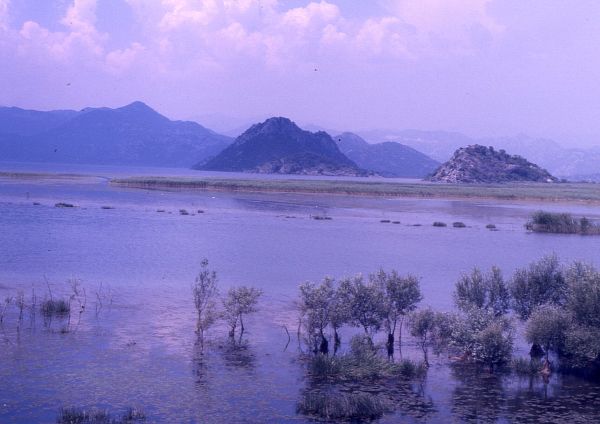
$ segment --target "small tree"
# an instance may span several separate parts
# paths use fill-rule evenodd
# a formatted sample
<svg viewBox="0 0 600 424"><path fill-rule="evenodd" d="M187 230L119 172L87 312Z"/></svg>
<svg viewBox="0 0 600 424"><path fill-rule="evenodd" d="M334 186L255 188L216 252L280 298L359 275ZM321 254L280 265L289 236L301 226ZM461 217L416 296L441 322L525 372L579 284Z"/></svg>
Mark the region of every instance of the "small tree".
<svg viewBox="0 0 600 424"><path fill-rule="evenodd" d="M385 316L385 299L384 294L379 285L372 281L365 283L361 274L352 278L343 279L340 285L340 299L347 305L349 312L349 323L357 327L362 327L367 337L372 341L374 336L380 329Z"/></svg>
<svg viewBox="0 0 600 424"><path fill-rule="evenodd" d="M334 287L333 279L326 277L320 285L310 282L303 283L300 287L300 300L299 305L301 314L304 320L304 325L307 332L309 343L313 345L315 353L319 349L323 354L328 354L328 342L324 332L327 326L331 321L334 314L336 291ZM336 321L337 326L341 324ZM339 318L333 317L337 320Z"/></svg>
<svg viewBox="0 0 600 424"><path fill-rule="evenodd" d="M427 367L429 366L428 357L428 345L431 343L435 328L436 320L436 315L430 307L413 312L411 315L408 323L411 335L417 338L424 355L424 362Z"/></svg>
<svg viewBox="0 0 600 424"><path fill-rule="evenodd" d="M551 304L560 305L564 304L567 293L567 285L557 257L553 254L544 257L538 261L531 264L525 269L520 269L516 271L510 285L510 290L513 300L513 308L522 320L526 320L537 307L544 304Z"/></svg>
<svg viewBox="0 0 600 424"><path fill-rule="evenodd" d="M229 288L226 298L222 299L224 310L224 317L230 327L230 335L235 337L235 331L239 322L241 329L240 338L245 330L243 316L258 311L257 304L258 304L258 300L262 294L262 290L256 288L244 286Z"/></svg>
<svg viewBox="0 0 600 424"><path fill-rule="evenodd" d="M553 351L558 354L562 349L565 344L567 333L571 326L571 316L564 309L554 305L542 305L535 310L531 315L527 323L526 332L526 338L530 343L540 345L544 350L547 362L549 358L549 352Z"/></svg>
<svg viewBox="0 0 600 424"><path fill-rule="evenodd" d="M371 275L370 280L379 285L380 289L384 294L383 313L384 325L388 333L387 342L388 355L392 357L394 350L394 339L397 326L399 333L399 344L401 347L402 335L402 327L404 323L404 318L411 312L415 310L417 305L422 299L419 284L419 279L413 275L400 276L396 271L392 270L389 274L381 269L377 274Z"/></svg>
<svg viewBox="0 0 600 424"><path fill-rule="evenodd" d="M208 328L214 324L217 318L216 299L218 295L217 282L217 277L216 272L212 271L208 268L208 260L204 259L201 263L201 272L196 276L195 282L192 288L195 306L197 313L197 330L202 346L204 339L204 334Z"/></svg>
<svg viewBox="0 0 600 424"><path fill-rule="evenodd" d="M489 367L491 373L495 367L507 363L511 357L513 345L513 338L512 333L501 320L495 320L478 333L475 338L476 343L474 344L473 357L477 362Z"/></svg>
<svg viewBox="0 0 600 424"><path fill-rule="evenodd" d="M501 270L494 266L489 273L484 275L478 268L474 268L470 275L463 275L456 284L454 295L455 302L459 309L466 312L472 308L477 308L491 310L497 316L503 315L508 311L510 304L510 294L502 276Z"/></svg>

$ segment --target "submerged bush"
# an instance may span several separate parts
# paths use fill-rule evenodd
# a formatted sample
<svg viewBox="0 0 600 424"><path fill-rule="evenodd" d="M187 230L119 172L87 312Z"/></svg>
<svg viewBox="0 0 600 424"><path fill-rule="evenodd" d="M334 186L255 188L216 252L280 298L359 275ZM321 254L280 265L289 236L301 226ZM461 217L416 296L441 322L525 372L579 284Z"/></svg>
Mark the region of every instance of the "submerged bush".
<svg viewBox="0 0 600 424"><path fill-rule="evenodd" d="M454 222L453 225L454 228L464 228L467 226L462 222Z"/></svg>
<svg viewBox="0 0 600 424"><path fill-rule="evenodd" d="M438 221L435 221L433 224L434 227L446 227L447 225L446 223Z"/></svg>
<svg viewBox="0 0 600 424"><path fill-rule="evenodd" d="M297 404L297 412L305 415L318 417L323 419L334 420L347 420L354 421L374 420L379 418L390 409L389 405L378 396L368 393L324 392L307 392Z"/></svg>
<svg viewBox="0 0 600 424"><path fill-rule="evenodd" d="M533 232L548 233L577 234L600 234L600 226L593 223L585 217L578 219L574 218L570 213L559 213L543 211L537 211L532 215L530 219L525 225L526 229Z"/></svg>
<svg viewBox="0 0 600 424"><path fill-rule="evenodd" d="M42 314L47 317L56 316L64 316L70 314L70 304L68 300L62 299L51 299L46 300L41 303L40 307Z"/></svg>
<svg viewBox="0 0 600 424"><path fill-rule="evenodd" d="M521 376L530 376L539 374L539 373L542 368L542 366L539 360L522 358L516 358L511 361L511 369L516 375Z"/></svg>

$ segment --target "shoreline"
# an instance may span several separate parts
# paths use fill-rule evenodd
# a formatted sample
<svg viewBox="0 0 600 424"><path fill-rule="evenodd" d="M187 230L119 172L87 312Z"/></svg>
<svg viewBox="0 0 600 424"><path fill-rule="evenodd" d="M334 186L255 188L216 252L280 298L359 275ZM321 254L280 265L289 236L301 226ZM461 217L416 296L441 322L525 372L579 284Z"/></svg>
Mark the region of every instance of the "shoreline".
<svg viewBox="0 0 600 424"><path fill-rule="evenodd" d="M284 179L270 180L206 178L151 177L112 178L108 184L118 187L151 190L178 191L203 191L226 192L314 194L321 194L349 196L415 198L420 199L474 199L508 201L538 201L554 203L573 203L600 204L600 186L583 183L564 183L472 184L410 183L370 181Z"/></svg>

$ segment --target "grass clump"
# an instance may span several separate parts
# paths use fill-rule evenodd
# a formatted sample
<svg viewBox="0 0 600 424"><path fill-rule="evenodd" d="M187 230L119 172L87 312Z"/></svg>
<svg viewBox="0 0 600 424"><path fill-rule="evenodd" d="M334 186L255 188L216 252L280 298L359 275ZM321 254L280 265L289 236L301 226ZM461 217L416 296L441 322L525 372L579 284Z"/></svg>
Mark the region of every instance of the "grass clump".
<svg viewBox="0 0 600 424"><path fill-rule="evenodd" d="M435 221L433 224L434 227L446 227L447 225L446 223L438 221Z"/></svg>
<svg viewBox="0 0 600 424"><path fill-rule="evenodd" d="M453 225L454 228L464 228L467 226L462 222L454 222Z"/></svg>
<svg viewBox="0 0 600 424"><path fill-rule="evenodd" d="M118 418L113 418L107 411L98 411L96 410L88 411L78 408L62 408L56 420L57 424L123 424L146 421L146 417L143 412L134 408L129 408L125 414Z"/></svg>
<svg viewBox="0 0 600 424"><path fill-rule="evenodd" d="M392 224L399 224L402 222L398 221L392 221Z"/></svg>
<svg viewBox="0 0 600 424"><path fill-rule="evenodd" d="M179 211L180 215L189 215L189 212L185 209L180 209Z"/></svg>
<svg viewBox="0 0 600 424"><path fill-rule="evenodd" d="M55 204L55 207L60 208L74 208L74 205L69 203L61 202L59 202Z"/></svg>
<svg viewBox="0 0 600 424"><path fill-rule="evenodd" d="M350 352L342 355L329 356L324 354L318 354L311 357L308 363L309 375L314 378L332 381L349 382L360 382L390 379L409 379L421 377L426 373L426 368L423 363L417 363L408 359L397 362L393 362L379 354L368 338L363 336L356 336L352 338Z"/></svg>
<svg viewBox="0 0 600 424"><path fill-rule="evenodd" d="M101 209L108 210L115 209L115 207L111 206L110 206L104 205L106 206L101 206Z"/></svg>
<svg viewBox="0 0 600 424"><path fill-rule="evenodd" d="M496 230L497 228L495 224L487 224L485 228L491 230Z"/></svg>
<svg viewBox="0 0 600 424"><path fill-rule="evenodd" d="M591 222L588 218L584 217L578 219L567 213L561 213L549 212L540 210L535 212L530 219L525 225L526 229L533 232L544 233L574 234L591 235L600 235L600 225Z"/></svg>
<svg viewBox="0 0 600 424"><path fill-rule="evenodd" d="M305 415L318 417L323 419L332 420L348 420L353 422L357 421L374 420L379 418L390 409L386 402L375 395L367 393L356 393L334 392L325 393L321 392L309 392L303 396L297 405L297 412Z"/></svg>
<svg viewBox="0 0 600 424"><path fill-rule="evenodd" d="M46 300L41 303L40 307L42 315L46 317L59 316L64 316L70 314L70 304L68 300L62 299L51 299Z"/></svg>
<svg viewBox="0 0 600 424"><path fill-rule="evenodd" d="M379 221L382 223L389 223L392 221L388 219L383 219Z"/></svg>

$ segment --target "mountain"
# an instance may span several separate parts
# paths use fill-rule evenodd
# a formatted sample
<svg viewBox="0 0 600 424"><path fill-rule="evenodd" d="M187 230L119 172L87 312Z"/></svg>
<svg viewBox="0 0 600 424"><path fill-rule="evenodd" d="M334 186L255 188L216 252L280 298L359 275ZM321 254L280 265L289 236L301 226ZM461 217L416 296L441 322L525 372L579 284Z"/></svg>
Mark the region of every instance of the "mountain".
<svg viewBox="0 0 600 424"><path fill-rule="evenodd" d="M471 145L457 150L449 161L441 165L438 169L428 180L437 182L458 183L493 183L516 182L558 182L557 178L553 177L550 173L520 156L511 156L503 150L496 150L492 147L487 147L479 145Z"/></svg>
<svg viewBox="0 0 600 424"><path fill-rule="evenodd" d="M437 169L440 163L432 159L420 152L412 148L396 142L387 142L372 144L367 143L364 139L354 133L346 132L334 137L334 138L341 151L349 158L362 168L373 171L377 174L387 177L407 177L422 178L432 173Z"/></svg>
<svg viewBox="0 0 600 424"><path fill-rule="evenodd" d="M114 109L108 108L86 108L80 111L54 111L48 112L30 111L14 108L0 108L0 159L6 161L73 163L88 164L179 167L187 167L215 156L231 142L230 138L220 135L194 122L184 121L172 121L141 102L135 102L126 106Z"/></svg>
<svg viewBox="0 0 600 424"><path fill-rule="evenodd" d="M252 126L242 134L229 146L217 156L205 164L199 164L194 168L206 170L229 171L286 174L364 176L368 173L361 169L341 152L334 141L327 133L320 131L314 133L300 129L296 124L287 118L275 117Z"/></svg>
<svg viewBox="0 0 600 424"><path fill-rule="evenodd" d="M472 138L457 132L409 130L398 131L388 130L372 130L358 133L369 141L384 140L396 141L413 148L436 160L443 162L449 159L455 150L462 146L478 144L487 146L491 145L498 149L503 149L522 156L549 170L552 174L573 179L587 175L600 174L600 147L582 148L566 148L553 140L545 138L536 138L521 134L509 137Z"/></svg>

